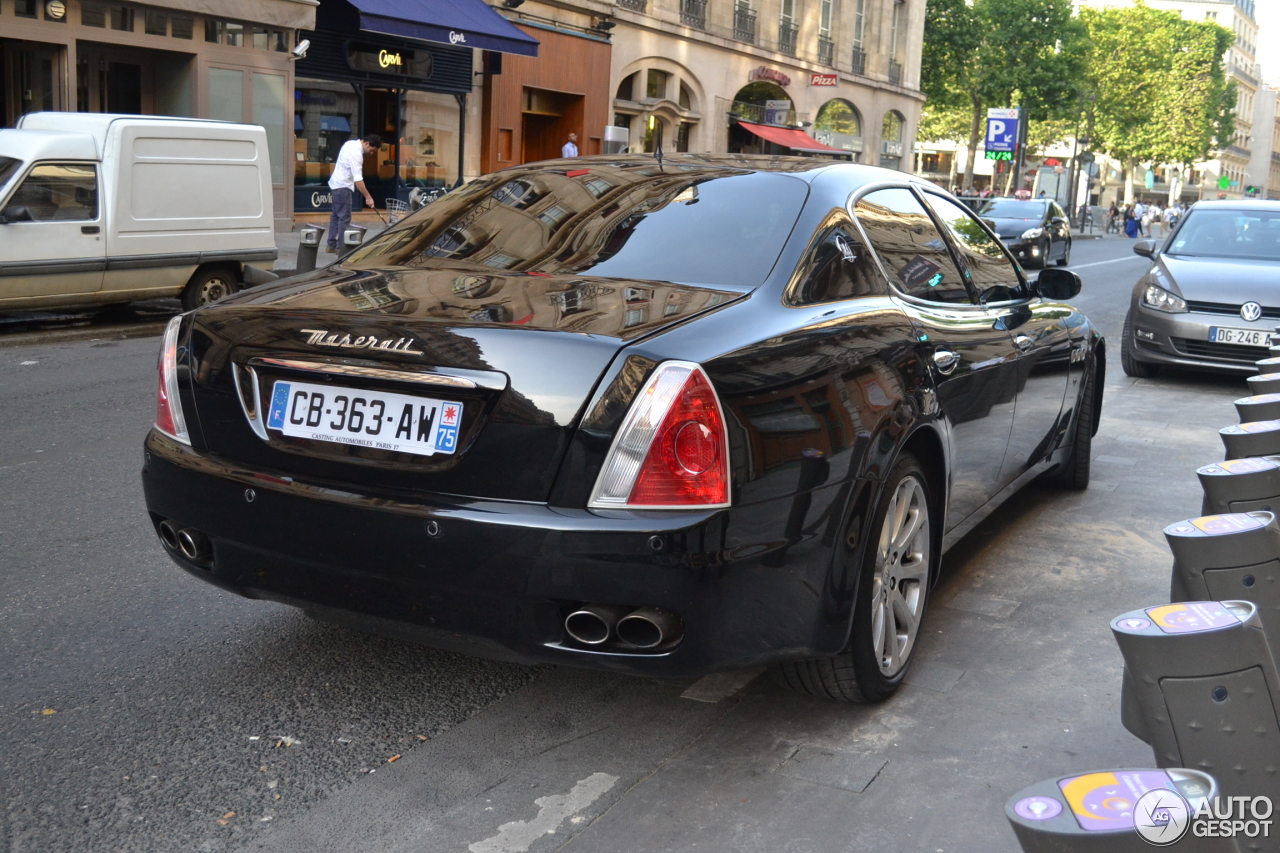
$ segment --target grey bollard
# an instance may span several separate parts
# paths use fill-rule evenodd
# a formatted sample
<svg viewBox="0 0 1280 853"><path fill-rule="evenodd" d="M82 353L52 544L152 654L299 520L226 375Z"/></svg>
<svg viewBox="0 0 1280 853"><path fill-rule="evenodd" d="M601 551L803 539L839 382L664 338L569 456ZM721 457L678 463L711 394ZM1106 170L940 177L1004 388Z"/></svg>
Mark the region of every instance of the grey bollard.
<svg viewBox="0 0 1280 853"><path fill-rule="evenodd" d="M1259 395L1271 393L1280 392L1280 372L1263 372L1256 375L1248 377L1246 380L1249 386L1251 395Z"/></svg>
<svg viewBox="0 0 1280 853"><path fill-rule="evenodd" d="M1272 455L1280 455L1280 420L1266 420L1238 424L1221 429L1219 433L1225 449L1225 459L1229 460Z"/></svg>
<svg viewBox="0 0 1280 853"><path fill-rule="evenodd" d="M1280 393L1271 393L1240 398L1234 401L1239 418L1242 423L1280 419Z"/></svg>
<svg viewBox="0 0 1280 853"><path fill-rule="evenodd" d="M1280 679L1255 605L1246 601L1173 603L1126 613L1112 620L1111 627L1125 663L1121 700L1123 726L1152 747L1158 767L1193 767L1215 775L1225 796L1270 797L1273 803L1280 800L1280 724L1275 707L1280 703Z"/></svg>
<svg viewBox="0 0 1280 853"><path fill-rule="evenodd" d="M1264 511L1214 515L1179 522L1166 528L1164 534L1174 557L1171 587L1171 602L1207 600L1216 601L1247 599L1257 606L1259 618L1273 649L1273 657L1280 652L1280 526L1274 513Z"/></svg>
<svg viewBox="0 0 1280 853"><path fill-rule="evenodd" d="M1196 471L1204 494L1201 511L1203 515L1209 515L1260 510L1280 511L1280 455L1230 460L1201 467Z"/></svg>
<svg viewBox="0 0 1280 853"><path fill-rule="evenodd" d="M1168 844L1176 837L1170 849L1182 853L1238 853L1239 848L1233 839L1196 837L1190 823L1197 809L1212 803L1220 791L1216 779L1200 770L1177 769L1114 769L1042 781L1021 790L1006 802L1005 813L1024 853L1151 853L1154 844Z"/></svg>
<svg viewBox="0 0 1280 853"><path fill-rule="evenodd" d="M325 231L324 227L310 224L306 224L300 228L296 267L295 273L301 273L313 271L316 267L317 257L320 244Z"/></svg>
<svg viewBox="0 0 1280 853"><path fill-rule="evenodd" d="M362 244L367 229L364 225L351 224L343 231L342 240L342 252L344 255Z"/></svg>

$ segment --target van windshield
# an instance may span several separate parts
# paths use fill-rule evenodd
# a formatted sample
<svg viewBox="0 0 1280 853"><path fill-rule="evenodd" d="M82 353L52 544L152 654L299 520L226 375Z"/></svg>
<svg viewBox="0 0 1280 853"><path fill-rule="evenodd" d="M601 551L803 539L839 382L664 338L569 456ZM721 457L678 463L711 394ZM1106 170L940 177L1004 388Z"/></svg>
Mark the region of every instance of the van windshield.
<svg viewBox="0 0 1280 853"><path fill-rule="evenodd" d="M10 157L0 156L0 194L4 190L11 178L19 172L22 164L22 161Z"/></svg>

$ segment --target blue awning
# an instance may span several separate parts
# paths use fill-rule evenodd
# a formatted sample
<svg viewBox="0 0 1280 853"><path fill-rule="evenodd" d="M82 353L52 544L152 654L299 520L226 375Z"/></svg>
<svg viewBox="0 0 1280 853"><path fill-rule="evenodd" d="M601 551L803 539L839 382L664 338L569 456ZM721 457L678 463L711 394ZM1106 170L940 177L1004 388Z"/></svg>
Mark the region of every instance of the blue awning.
<svg viewBox="0 0 1280 853"><path fill-rule="evenodd" d="M345 116L335 115L323 115L322 113L320 130L323 132L339 132L349 134L351 133L351 127L348 120Z"/></svg>
<svg viewBox="0 0 1280 853"><path fill-rule="evenodd" d="M391 35L464 47L537 57L539 42L519 29L482 0L349 0L359 12L361 29Z"/></svg>

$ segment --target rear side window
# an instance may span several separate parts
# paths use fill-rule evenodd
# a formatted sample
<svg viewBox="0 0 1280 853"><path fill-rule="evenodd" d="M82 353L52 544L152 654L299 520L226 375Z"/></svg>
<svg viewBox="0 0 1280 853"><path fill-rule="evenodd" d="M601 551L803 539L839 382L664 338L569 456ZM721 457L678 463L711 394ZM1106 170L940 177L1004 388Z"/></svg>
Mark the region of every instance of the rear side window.
<svg viewBox="0 0 1280 853"><path fill-rule="evenodd" d="M509 271L753 287L760 285L773 268L808 196L808 184L794 176L776 173L754 173L709 166L656 164L640 169L609 165L567 170L533 169L480 181L444 197L354 252L346 262L354 266L425 266L443 263L474 268L476 272Z"/></svg>
<svg viewBox="0 0 1280 853"><path fill-rule="evenodd" d="M19 170L23 161L13 158L0 156L0 191L3 191L6 185L9 181Z"/></svg>
<svg viewBox="0 0 1280 853"><path fill-rule="evenodd" d="M794 306L825 303L887 293L888 289L873 258L859 237L852 223L845 223L824 228L819 232L801 264L796 277L796 285L788 294L787 303Z"/></svg>
<svg viewBox="0 0 1280 853"><path fill-rule="evenodd" d="M1004 253L997 240L989 234L968 210L942 197L930 193L927 197L930 205L949 232L969 272L969 281L982 303L1007 301L1024 297L1021 280L1013 263Z"/></svg>
<svg viewBox="0 0 1280 853"><path fill-rule="evenodd" d="M972 304L963 279L933 221L914 194L903 187L872 191L857 202L855 211L872 244L897 288L906 294L933 302Z"/></svg>
<svg viewBox="0 0 1280 853"><path fill-rule="evenodd" d="M35 221L60 221L93 220L97 218L98 198L95 166L90 165L65 163L43 163L35 166L14 192L7 204L7 209L17 206L26 206Z"/></svg>

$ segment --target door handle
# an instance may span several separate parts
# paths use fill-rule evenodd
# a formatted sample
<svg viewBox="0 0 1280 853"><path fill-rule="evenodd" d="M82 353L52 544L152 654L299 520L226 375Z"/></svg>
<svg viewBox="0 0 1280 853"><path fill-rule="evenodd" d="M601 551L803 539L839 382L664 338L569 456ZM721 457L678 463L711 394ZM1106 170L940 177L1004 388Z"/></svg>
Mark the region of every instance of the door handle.
<svg viewBox="0 0 1280 853"><path fill-rule="evenodd" d="M100 233L100 227L95 225L85 225L80 229L83 234L96 234Z"/></svg>
<svg viewBox="0 0 1280 853"><path fill-rule="evenodd" d="M943 349L933 351L933 360L938 371L944 375L948 375L952 373L960 363L960 356L956 353L952 351Z"/></svg>
<svg viewBox="0 0 1280 853"><path fill-rule="evenodd" d="M1014 342L1020 351L1025 351L1031 347L1034 343L1032 339L1026 335L1020 334L1014 337Z"/></svg>

